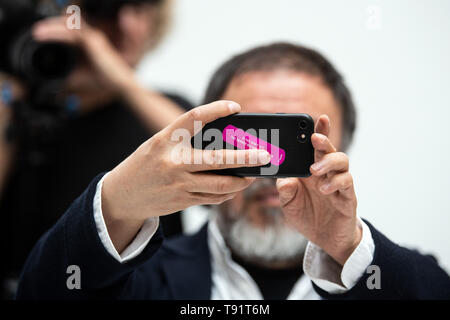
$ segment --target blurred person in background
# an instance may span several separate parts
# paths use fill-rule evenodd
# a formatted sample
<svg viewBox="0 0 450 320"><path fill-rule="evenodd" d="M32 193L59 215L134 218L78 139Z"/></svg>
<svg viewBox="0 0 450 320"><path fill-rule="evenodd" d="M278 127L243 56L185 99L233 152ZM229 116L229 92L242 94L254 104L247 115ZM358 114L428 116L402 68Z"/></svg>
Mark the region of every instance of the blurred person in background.
<svg viewBox="0 0 450 320"><path fill-rule="evenodd" d="M25 12L35 10L42 14L54 7L64 14L50 16L33 22L30 33L36 43L65 43L76 51L77 61L67 77L42 100L37 107L32 99L27 81L23 81L20 75L0 69L0 201L2 245L1 250L3 254L0 276L2 295L6 299L13 296L19 274L26 257L39 236L54 224L64 210L98 172L109 171L153 134L165 127L190 107L190 103L180 96L172 94L163 94L152 89L141 87L135 78L133 70L145 54L157 46L166 32L170 22L171 0L86 0L73 2L81 7L81 29L68 29L65 8L70 4L66 1L4 1L0 6L4 11L0 20L0 33L3 38L21 28L13 28L7 23L28 24ZM51 117L42 111L41 105L55 105L64 111L64 117ZM167 221L167 235L181 231L177 217ZM38 81L34 80L33 86L46 86L45 81ZM55 61L49 61L59 68L66 68ZM2 54L9 50L2 47Z"/></svg>

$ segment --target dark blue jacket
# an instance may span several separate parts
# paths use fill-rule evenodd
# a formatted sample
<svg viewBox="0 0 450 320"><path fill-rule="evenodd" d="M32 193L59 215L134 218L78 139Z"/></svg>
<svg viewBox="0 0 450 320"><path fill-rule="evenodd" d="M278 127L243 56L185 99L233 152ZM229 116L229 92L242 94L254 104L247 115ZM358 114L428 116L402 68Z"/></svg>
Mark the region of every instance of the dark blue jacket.
<svg viewBox="0 0 450 320"><path fill-rule="evenodd" d="M210 256L208 251L206 225L194 236L183 236L163 242L162 231L158 230L144 250L139 256L124 264L119 263L106 251L98 235L93 215L93 200L97 184L101 176L97 176L88 188L72 205L52 229L41 238L32 251L23 269L17 295L17 299L201 299L209 299L211 295L211 271ZM434 259L396 245L367 223L372 233L375 245L375 250L373 264L379 266L381 271L381 289L368 290L366 282L370 274L365 274L353 288L344 294L331 295L314 286L316 290L323 298L332 299L417 299L450 298L450 278L438 265ZM81 289L68 289L66 283L69 276L66 269L71 265L78 265L81 271Z"/></svg>

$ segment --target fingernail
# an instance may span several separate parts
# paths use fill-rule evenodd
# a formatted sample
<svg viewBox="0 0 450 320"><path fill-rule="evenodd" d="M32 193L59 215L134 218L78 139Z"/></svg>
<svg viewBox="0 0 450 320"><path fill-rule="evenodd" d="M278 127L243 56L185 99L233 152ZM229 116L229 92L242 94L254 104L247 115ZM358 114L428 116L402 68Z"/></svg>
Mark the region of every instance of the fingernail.
<svg viewBox="0 0 450 320"><path fill-rule="evenodd" d="M271 154L264 150L259 150L258 153L258 159L259 163L265 164L269 163L271 159Z"/></svg>
<svg viewBox="0 0 450 320"><path fill-rule="evenodd" d="M241 108L240 105L234 102L230 102L228 106L231 112L234 113L240 112Z"/></svg>
<svg viewBox="0 0 450 320"><path fill-rule="evenodd" d="M322 192L326 192L330 189L331 185L328 183L326 184L325 184L320 187L320 191Z"/></svg>
<svg viewBox="0 0 450 320"><path fill-rule="evenodd" d="M322 161L318 161L320 162L317 162L312 165L311 164L311 169L315 171L320 171L324 166L324 162Z"/></svg>

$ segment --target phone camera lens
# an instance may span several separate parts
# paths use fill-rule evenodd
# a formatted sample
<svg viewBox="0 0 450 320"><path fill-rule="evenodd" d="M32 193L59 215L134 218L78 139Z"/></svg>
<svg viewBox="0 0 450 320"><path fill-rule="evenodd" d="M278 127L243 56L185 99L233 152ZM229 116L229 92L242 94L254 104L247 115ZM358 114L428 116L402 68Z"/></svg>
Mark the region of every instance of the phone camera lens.
<svg viewBox="0 0 450 320"><path fill-rule="evenodd" d="M308 125L306 120L301 120L299 124L300 129L306 129Z"/></svg>
<svg viewBox="0 0 450 320"><path fill-rule="evenodd" d="M297 140L301 143L305 143L307 139L306 135L305 133L301 133L297 136Z"/></svg>

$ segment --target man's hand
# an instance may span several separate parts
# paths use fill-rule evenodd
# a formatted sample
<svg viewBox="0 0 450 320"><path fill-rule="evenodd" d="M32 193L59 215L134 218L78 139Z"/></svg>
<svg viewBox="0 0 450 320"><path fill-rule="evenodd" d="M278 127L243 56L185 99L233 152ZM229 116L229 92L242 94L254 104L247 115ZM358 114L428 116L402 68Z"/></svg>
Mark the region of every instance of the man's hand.
<svg viewBox="0 0 450 320"><path fill-rule="evenodd" d="M301 179L294 178L278 179L277 184L281 203L287 222L295 228L312 242L319 246L342 266L361 241L362 231L358 225L356 213L357 201L354 189L352 176L349 172L349 158L343 153L337 151L328 138L330 127L330 119L323 114L317 121L315 132L311 138L315 151L315 162L310 169L312 177Z"/></svg>
<svg viewBox="0 0 450 320"><path fill-rule="evenodd" d="M134 75L133 70L112 45L104 33L93 27L83 20L80 29L68 29L66 25L66 18L62 16L45 19L36 23L33 29L33 36L36 41L53 41L62 42L76 46L82 49L86 55L91 65L96 72L97 79L92 79L92 74L90 79L79 79L86 81L102 81L106 86L116 91L125 90L130 82L134 82ZM74 76L81 77L78 74Z"/></svg>
<svg viewBox="0 0 450 320"><path fill-rule="evenodd" d="M266 164L270 161L270 155L267 151L253 149L249 150L197 150L195 155L193 147L184 145L187 149L190 161L178 162L174 158L174 149L178 150L181 142L172 140L172 133L178 129L185 129L189 134L189 138L196 134L194 125L194 121L200 121L204 125L220 117L224 117L240 111L240 106L236 103L228 101L220 101L198 107L182 115L173 123L144 143L129 157L113 170L104 180L102 194L102 210L110 236L118 252L122 251L134 237L146 219L176 212L194 205L205 204L219 204L234 197L236 193L244 189L252 183L254 179L210 174L202 171L251 166L258 166ZM194 163L194 157L202 159L202 163ZM232 163L226 163L225 159L233 159ZM237 159L245 159L245 164Z"/></svg>

